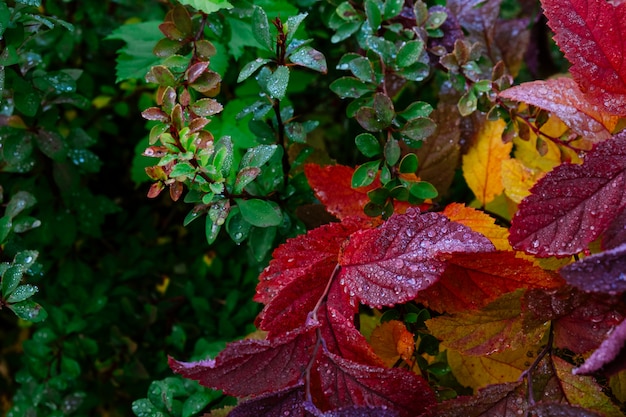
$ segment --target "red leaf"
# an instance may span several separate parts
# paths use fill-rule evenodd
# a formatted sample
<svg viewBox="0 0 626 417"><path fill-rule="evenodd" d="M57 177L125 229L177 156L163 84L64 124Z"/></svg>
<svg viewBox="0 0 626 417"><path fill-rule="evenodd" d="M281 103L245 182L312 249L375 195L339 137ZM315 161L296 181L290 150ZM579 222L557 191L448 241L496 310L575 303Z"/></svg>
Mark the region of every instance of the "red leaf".
<svg viewBox="0 0 626 417"><path fill-rule="evenodd" d="M562 164L542 178L531 190L532 194L523 200L512 222L509 240L514 248L542 257L572 255L585 249L590 242L597 238L626 207L626 195L623 191L626 186L626 132L622 132L611 139L596 146L586 157L582 165Z"/></svg>
<svg viewBox="0 0 626 417"><path fill-rule="evenodd" d="M329 277L337 263L340 247L352 233L362 228L363 224L359 220L352 218L340 223L334 223L322 226L305 234L289 240L274 251L272 260L269 265L260 275L255 297L255 301L267 304L285 287L291 282L313 270L318 274Z"/></svg>
<svg viewBox="0 0 626 417"><path fill-rule="evenodd" d="M216 389L220 389L229 395L242 397L262 394L273 391L277 391L296 383L303 377L303 371L307 366L310 360L311 351L315 343L315 327L303 327L296 331L285 334L271 340L244 340L228 344L224 350L214 359L188 363L181 362L169 357L169 364L172 370L186 378L196 380L202 385Z"/></svg>
<svg viewBox="0 0 626 417"><path fill-rule="evenodd" d="M611 224L607 229L603 237L602 242L602 246L605 250L614 248L622 244L626 243L626 211L623 211L615 218Z"/></svg>
<svg viewBox="0 0 626 417"><path fill-rule="evenodd" d="M589 374L598 371L615 360L623 349L626 342L626 320L620 323L608 336L602 343L598 349L578 368L574 369L574 374Z"/></svg>
<svg viewBox="0 0 626 417"><path fill-rule="evenodd" d="M355 189L351 187L351 180L354 172L354 168L341 165L329 165L324 167L314 164L305 164L305 174L310 185L314 191L316 196L324 205L329 213L340 219L344 219L350 216L355 216L364 219L373 224L379 224L380 220L370 217L364 213L363 208L370 200L366 193L381 186L379 178L377 178L368 186ZM406 202L394 201L394 209L396 213L404 213L410 205Z"/></svg>
<svg viewBox="0 0 626 417"><path fill-rule="evenodd" d="M551 112L558 117L577 134L581 135L594 142L599 142L609 139L618 121L618 117L607 113L600 107L589 102L583 94L574 80L564 77L542 80L524 83L501 92L500 97L506 98L530 104Z"/></svg>
<svg viewBox="0 0 626 417"><path fill-rule="evenodd" d="M452 313L478 309L482 308L501 295L514 291L519 288L556 288L563 285L563 281L554 273L541 269L529 261L515 257L515 252L505 251L500 251L482 254L478 258L475 254L461 253L450 256L446 269L438 282L418 294L418 301L439 312L447 312Z"/></svg>
<svg viewBox="0 0 626 417"><path fill-rule="evenodd" d="M402 369L394 368L390 369L364 365L347 360L331 353L326 353L317 368L322 390L327 396L327 406L332 409L352 405L382 407L398 410L401 416L412 417L419 415L436 402L433 392L425 380L411 372Z"/></svg>
<svg viewBox="0 0 626 417"><path fill-rule="evenodd" d="M626 292L626 243L622 245L610 250L590 256L561 268L560 273L567 282L586 292L603 293L614 295Z"/></svg>
<svg viewBox="0 0 626 417"><path fill-rule="evenodd" d="M495 250L488 239L463 225L449 221L445 216L437 213L419 214L419 210L409 209L405 215L395 214L379 228L359 231L351 235L349 242L342 251L339 262L342 268L339 275L340 281L350 295L358 297L364 303L374 307L397 304L414 299L418 292L432 285L444 273L445 261L439 258L442 253L469 252L485 252Z"/></svg>
<svg viewBox="0 0 626 417"><path fill-rule="evenodd" d="M585 408L569 404L555 403L538 403L531 408L532 416L539 417L552 417L556 416L561 417L602 417L602 415Z"/></svg>
<svg viewBox="0 0 626 417"><path fill-rule="evenodd" d="M227 415L230 417L256 417L260 416L269 417L303 417L311 415L305 412L304 404L305 398L303 386L304 385L300 384L293 387L263 395L243 402L234 409Z"/></svg>
<svg viewBox="0 0 626 417"><path fill-rule="evenodd" d="M614 3L603 0L543 0L542 4L550 26L555 33L554 39L572 65L570 71L583 92L587 94L590 101L617 115L626 115L626 63L623 58L626 54L626 2Z"/></svg>

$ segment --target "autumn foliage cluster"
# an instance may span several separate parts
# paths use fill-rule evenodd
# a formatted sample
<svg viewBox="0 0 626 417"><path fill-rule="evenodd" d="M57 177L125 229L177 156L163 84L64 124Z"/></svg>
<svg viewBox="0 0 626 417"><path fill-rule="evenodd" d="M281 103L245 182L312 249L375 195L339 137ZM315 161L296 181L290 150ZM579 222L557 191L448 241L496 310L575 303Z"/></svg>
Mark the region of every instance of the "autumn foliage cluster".
<svg viewBox="0 0 626 417"><path fill-rule="evenodd" d="M319 202L337 219L281 243L260 276L254 300L264 306L255 323L260 331L253 337L230 344L215 358L186 363L170 357L170 367L177 373L241 399L229 416L607 416L621 416L620 406L626 399L626 375L622 349L626 340L626 133L621 131L626 113L626 3L601 0L543 0L542 6L557 45L571 64L569 73L543 80L523 82L511 87L524 49L512 50L510 38L518 34L520 45L528 41L527 20L500 20L498 1L452 1L420 19L420 7L391 10L398 2L365 1L362 14L374 30L370 53L341 59L353 74L330 85L342 98L354 98L360 108L351 114L365 131L385 133L381 149L371 133L356 139L365 156L384 157L357 167L304 163L304 173ZM250 154L234 189L215 184L220 174L208 172L203 190L211 194L201 202L212 217L216 235L235 203L244 220L256 227L276 226L271 198L250 199L244 188L257 178L263 162L255 164ZM314 49L288 49L293 37L276 19L278 60L274 69L263 67L271 61L260 58L244 69L243 80L263 66L257 78L276 109L285 95L279 86L295 65L325 73L324 57ZM449 75L438 93L436 109L397 114L391 101L393 82L376 80L376 64L399 79L420 81L422 66L433 65ZM394 43L374 36L387 15L401 25L414 18L428 36L428 54L410 54L424 45L413 44L399 49L397 60L386 61L385 49ZM427 192L430 183L442 196L454 181L464 181L476 197L472 205L452 201L443 206ZM494 78L488 82L473 76L473 45L488 45ZM189 85L201 92L215 84L198 48L198 63L187 71ZM173 91L168 111L149 110L143 116L165 123L157 137L172 123L179 124L168 132L182 132L184 121L169 121L179 105ZM210 98L191 102L184 96L194 118L209 117L223 109ZM180 187L170 178L187 176L181 169L171 176L170 165L163 164L155 188ZM280 140L313 127L306 125L287 130L276 112ZM265 221L252 218L250 201L263 210ZM462 74L464 94L455 93L450 84ZM196 152L203 152L213 138L204 132ZM356 18L336 25L337 34L349 31ZM263 35L268 18L256 11ZM197 162L192 163L186 180L197 176ZM440 11L448 18L443 25L434 23ZM377 53L381 63L361 65ZM196 121L192 130L200 131L207 123ZM160 90L163 103L170 99L166 88ZM150 76L155 83L160 76L154 70ZM400 147L394 137L407 137ZM469 141L460 144L461 131Z"/></svg>

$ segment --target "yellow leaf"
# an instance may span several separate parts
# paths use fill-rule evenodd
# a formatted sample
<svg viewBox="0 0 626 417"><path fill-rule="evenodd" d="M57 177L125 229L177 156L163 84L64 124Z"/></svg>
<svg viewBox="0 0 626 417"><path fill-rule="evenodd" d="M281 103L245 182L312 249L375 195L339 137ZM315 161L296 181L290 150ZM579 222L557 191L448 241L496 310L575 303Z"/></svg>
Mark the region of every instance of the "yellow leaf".
<svg viewBox="0 0 626 417"><path fill-rule="evenodd" d="M502 162L502 180L505 192L508 198L518 204L527 196L530 195L530 189L544 174L543 172L535 171L525 166L518 159L510 159Z"/></svg>
<svg viewBox="0 0 626 417"><path fill-rule="evenodd" d="M501 172L502 161L509 159L512 147L512 143L503 143L502 136L505 126L505 122L501 120L495 121L486 121L477 135L477 139L463 158L462 164L463 174L469 187L474 193L476 197L483 205L493 200L495 196L501 194L504 188L502 183Z"/></svg>
<svg viewBox="0 0 626 417"><path fill-rule="evenodd" d="M569 403L573 405L578 405L584 408L599 412L606 417L617 417L624 415L608 398L602 391L602 389L596 382L593 377L576 375L571 374L574 366L557 357L553 357L553 361L558 378L559 378L561 387Z"/></svg>
<svg viewBox="0 0 626 417"><path fill-rule="evenodd" d="M489 385L517 381L522 373L531 365L533 358L528 356L528 352L534 349L519 348L521 349L508 350L501 353L485 356L471 356L463 355L457 351L449 349L447 353L448 364L456 378L462 385L470 387L475 390Z"/></svg>
<svg viewBox="0 0 626 417"><path fill-rule="evenodd" d="M443 214L451 220L460 223L485 236L491 241L497 250L512 250L508 240L508 231L506 228L496 225L494 219L482 211L469 207L459 203L451 203L444 209Z"/></svg>
<svg viewBox="0 0 626 417"><path fill-rule="evenodd" d="M370 343L373 350L382 360L386 366L393 367L399 359L403 359L407 363L411 364L415 346L413 338L413 334L408 331L402 322L394 320L383 323L372 332L370 339Z"/></svg>
<svg viewBox="0 0 626 417"><path fill-rule="evenodd" d="M513 139L513 144L515 145L514 158L520 161L523 165L532 170L544 173L551 171L556 166L566 161L574 163L582 163L578 154L571 149L559 145L548 139L544 140L546 147L546 153L542 156L537 149L537 135L531 130L529 134L529 140L525 140L517 136ZM548 136L555 138L559 138L568 131L568 128L558 117L551 115L546 123L541 127L540 132Z"/></svg>
<svg viewBox="0 0 626 417"><path fill-rule="evenodd" d="M626 402L626 370L623 370L612 376L609 381L609 385L611 389L613 394L618 400L622 402Z"/></svg>

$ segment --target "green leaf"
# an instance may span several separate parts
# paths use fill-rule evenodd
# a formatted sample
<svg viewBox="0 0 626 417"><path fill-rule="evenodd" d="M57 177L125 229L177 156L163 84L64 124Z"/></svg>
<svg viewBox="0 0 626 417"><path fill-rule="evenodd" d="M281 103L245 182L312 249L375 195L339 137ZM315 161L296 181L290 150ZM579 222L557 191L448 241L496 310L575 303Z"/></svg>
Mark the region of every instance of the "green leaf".
<svg viewBox="0 0 626 417"><path fill-rule="evenodd" d="M116 82L132 79L142 79L152 66L160 62L160 58L154 55L153 50L155 46L163 37L158 27L161 21L149 21L140 23L128 24L119 27L104 39L107 40L123 40L127 45L118 50L118 56L116 60ZM174 52L169 51L165 55L167 56ZM171 43L172 41L166 40Z"/></svg>
<svg viewBox="0 0 626 417"><path fill-rule="evenodd" d="M166 415L160 411L156 409L152 403L147 399L140 399L133 402L131 407L134 414L138 417L166 417Z"/></svg>
<svg viewBox="0 0 626 417"><path fill-rule="evenodd" d="M254 35L264 48L269 51L273 51L274 47L274 42L272 41L269 26L268 18L265 12L262 8L257 6L254 9L252 16L252 28Z"/></svg>
<svg viewBox="0 0 626 417"><path fill-rule="evenodd" d="M294 37L299 27L304 20L308 15L307 13L301 13L294 16L290 16L287 20L285 24L287 30L287 34L286 41L289 46Z"/></svg>
<svg viewBox="0 0 626 417"><path fill-rule="evenodd" d="M359 19L359 15L355 8L348 1L344 1L336 8L336 12L339 17L345 21L352 22Z"/></svg>
<svg viewBox="0 0 626 417"><path fill-rule="evenodd" d="M390 19L400 14L404 5L404 0L386 0L384 5L383 12L383 16L384 20Z"/></svg>
<svg viewBox="0 0 626 417"><path fill-rule="evenodd" d="M19 285L23 277L24 271L23 267L20 265L12 265L5 271L2 277L2 294L4 298L7 298Z"/></svg>
<svg viewBox="0 0 626 417"><path fill-rule="evenodd" d="M87 172L95 173L99 171L102 165L102 162L99 157L88 149L72 149L67 152L68 159L77 166L81 167L83 169Z"/></svg>
<svg viewBox="0 0 626 417"><path fill-rule="evenodd" d="M17 216L21 212L34 206L37 201L33 195L25 191L19 191L12 197L7 205L4 215L12 219Z"/></svg>
<svg viewBox="0 0 626 417"><path fill-rule="evenodd" d="M317 50L311 47L307 46L303 46L292 53L289 57L290 61L295 64L325 74L327 71L327 64L325 58L323 54Z"/></svg>
<svg viewBox="0 0 626 417"><path fill-rule="evenodd" d="M43 321L47 318L47 313L42 306L30 300L26 300L15 304L10 304L8 307L20 318L27 321L35 323Z"/></svg>
<svg viewBox="0 0 626 417"><path fill-rule="evenodd" d="M425 28L428 30L437 29L445 22L447 18L447 14L445 11L437 10L438 11L431 12L425 24Z"/></svg>
<svg viewBox="0 0 626 417"><path fill-rule="evenodd" d="M289 78L290 72L288 66L278 66L274 72L270 74L267 80L267 85L266 87L271 97L277 99L282 100L285 96L287 88L289 82Z"/></svg>
<svg viewBox="0 0 626 417"><path fill-rule="evenodd" d="M214 243L218 236L221 226L215 222L213 222L207 215L206 219L205 228L205 234L207 242L209 245Z"/></svg>
<svg viewBox="0 0 626 417"><path fill-rule="evenodd" d="M393 42L387 40L381 37L372 36L367 39L367 44L372 51L379 55L385 64L390 65L395 61L396 57L397 51L396 47Z"/></svg>
<svg viewBox="0 0 626 417"><path fill-rule="evenodd" d="M12 222L11 218L7 216L3 216L0 220L0 245L5 243L6 240L12 228Z"/></svg>
<svg viewBox="0 0 626 417"><path fill-rule="evenodd" d="M233 145L231 138L228 136L224 136L216 143L215 148L215 155L212 163L215 168L221 173L222 177L227 178L229 175L232 168L234 158Z"/></svg>
<svg viewBox="0 0 626 417"><path fill-rule="evenodd" d="M375 111L378 118L382 124L389 125L393 120L395 116L395 112L393 103L391 99L385 94L381 93L374 94L373 107Z"/></svg>
<svg viewBox="0 0 626 417"><path fill-rule="evenodd" d="M8 7L8 6L5 2L1 2L0 5L0 39L2 38L5 31L8 27L10 22L11 12ZM2 89L0 87L0 93Z"/></svg>
<svg viewBox="0 0 626 417"><path fill-rule="evenodd" d="M42 1L40 0L17 0L17 2L23 4L36 7L40 7L42 3Z"/></svg>
<svg viewBox="0 0 626 417"><path fill-rule="evenodd" d="M230 9L234 7L229 1L225 0L179 0L181 4L190 6L196 9L205 13L210 14L222 9Z"/></svg>
<svg viewBox="0 0 626 417"><path fill-rule="evenodd" d="M190 417L201 411L215 398L215 394L211 392L203 391L198 391L193 394L186 399L183 405L182 410L182 417Z"/></svg>
<svg viewBox="0 0 626 417"><path fill-rule="evenodd" d="M242 243L248 237L250 232L252 228L251 224L245 220L241 214L239 207L236 206L231 209L228 217L226 223L226 230L234 242L238 244Z"/></svg>
<svg viewBox="0 0 626 417"><path fill-rule="evenodd" d="M255 147L248 150L244 155L241 160L240 164L240 168L251 167L260 167L269 161L276 151L278 147L277 145L260 145Z"/></svg>
<svg viewBox="0 0 626 417"><path fill-rule="evenodd" d="M24 272L33 266L38 257L38 252L34 250L26 250L20 252L16 254L13 260L13 264L19 265L23 268Z"/></svg>
<svg viewBox="0 0 626 417"><path fill-rule="evenodd" d="M331 38L331 43L338 43L348 38L352 35L358 31L361 26L361 21L356 21L354 22L347 22L338 27L335 33Z"/></svg>
<svg viewBox="0 0 626 417"><path fill-rule="evenodd" d="M418 161L418 157L413 153L409 153L403 157L400 163L399 169L400 173L407 174L414 174L417 170L419 165Z"/></svg>
<svg viewBox="0 0 626 417"><path fill-rule="evenodd" d="M279 206L276 203L269 201L257 199L235 199L244 220L254 226L265 228L265 227L276 226L280 225L282 222L282 213Z"/></svg>
<svg viewBox="0 0 626 417"><path fill-rule="evenodd" d="M384 153L386 161L389 166L393 166L399 161L401 154L401 149L399 145L398 141L392 138L393 139L388 140L385 146Z"/></svg>
<svg viewBox="0 0 626 417"><path fill-rule="evenodd" d="M468 116L474 112L477 108L478 101L474 92L474 90L470 89L460 98L457 106L459 111L462 116Z"/></svg>
<svg viewBox="0 0 626 417"><path fill-rule="evenodd" d="M424 181L420 181L413 184L410 188L410 193L415 197L422 199L430 199L435 198L439 195L436 189L433 185L429 183Z"/></svg>
<svg viewBox="0 0 626 417"><path fill-rule="evenodd" d="M431 119L424 117L418 117L408 121L402 129L401 134L411 140L417 141L425 139L430 136L434 133L436 129L436 125Z"/></svg>
<svg viewBox="0 0 626 417"><path fill-rule="evenodd" d="M359 57L352 60L348 63L348 67L353 74L360 80L367 83L376 83L376 75L372 66L371 62L365 57Z"/></svg>
<svg viewBox="0 0 626 417"><path fill-rule="evenodd" d="M247 63L242 69L238 77L237 82L242 82L248 78L261 67L271 61L270 59L260 58L259 58Z"/></svg>
<svg viewBox="0 0 626 417"><path fill-rule="evenodd" d="M373 31L375 32L379 29L382 22L382 15L380 9L376 0L365 0L365 10L368 22Z"/></svg>
<svg viewBox="0 0 626 417"><path fill-rule="evenodd" d="M363 163L357 168L354 173L351 182L351 187L356 188L367 186L371 184L375 179L377 175L380 164L380 160Z"/></svg>
<svg viewBox="0 0 626 417"><path fill-rule="evenodd" d="M252 229L248 240L248 244L252 252L255 259L259 262L264 260L274 247L274 241L277 231L277 227L273 226L271 227L266 227L262 228L258 227Z"/></svg>
<svg viewBox="0 0 626 417"><path fill-rule="evenodd" d="M433 112L433 108L430 104L425 102L419 101L412 103L404 110L397 114L406 120L409 120L420 117L427 117Z"/></svg>
<svg viewBox="0 0 626 417"><path fill-rule="evenodd" d="M369 158L375 157L380 155L382 150L379 141L372 134L368 133L364 133L358 135L355 139L356 146L363 155Z"/></svg>
<svg viewBox="0 0 626 417"><path fill-rule="evenodd" d="M405 43L399 50L396 59L396 65L401 68L407 67L419 61L420 56L424 50L424 43L420 40L413 40Z"/></svg>
<svg viewBox="0 0 626 417"><path fill-rule="evenodd" d="M343 98L358 98L367 93L372 91L375 87L372 87L367 85L358 79L353 77L343 77L333 81L330 85L330 89L340 97Z"/></svg>

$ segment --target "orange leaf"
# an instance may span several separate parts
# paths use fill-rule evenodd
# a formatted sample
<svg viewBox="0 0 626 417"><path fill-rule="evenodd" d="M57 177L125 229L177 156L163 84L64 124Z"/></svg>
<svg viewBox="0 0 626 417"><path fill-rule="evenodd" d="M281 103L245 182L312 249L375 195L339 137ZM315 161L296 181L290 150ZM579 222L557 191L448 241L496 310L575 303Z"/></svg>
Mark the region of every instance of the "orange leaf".
<svg viewBox="0 0 626 417"><path fill-rule="evenodd" d="M373 330L370 339L370 343L374 351L382 360L386 366L393 367L400 358L411 364L415 346L412 333L407 330L405 325L401 321L393 320L385 322Z"/></svg>
<svg viewBox="0 0 626 417"><path fill-rule="evenodd" d="M442 213L451 220L462 224L469 227L475 231L482 234L490 240L497 250L511 250L508 240L508 230L495 224L495 220L484 212L471 208L459 203L451 203L446 207Z"/></svg>
<svg viewBox="0 0 626 417"><path fill-rule="evenodd" d="M466 155L463 156L462 167L464 176L470 189L473 191L476 197L483 205L491 201L498 195L502 193L503 187L501 176L501 167L502 161L510 159L510 154L512 147L512 143L503 143L502 136L505 127L505 123L502 119L495 121L486 121L481 128L476 141L470 148Z"/></svg>
<svg viewBox="0 0 626 417"><path fill-rule="evenodd" d="M433 310L452 313L474 310L482 308L502 295L516 290L520 288L538 288L551 289L560 287L565 284L557 273L546 271L529 261L516 257L515 252L509 251L483 253L479 256L464 254L454 254L447 262L446 270L440 279L431 286L419 293L417 301L425 304Z"/></svg>
<svg viewBox="0 0 626 417"><path fill-rule="evenodd" d="M619 119L617 116L608 113L599 106L589 102L573 79L564 77L529 82L513 87L502 92L500 96L506 98L527 103L551 112L557 116L570 128L576 133L594 142L599 142L609 139Z"/></svg>

